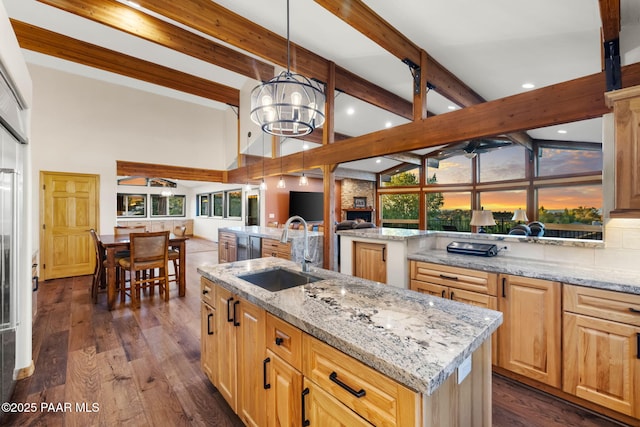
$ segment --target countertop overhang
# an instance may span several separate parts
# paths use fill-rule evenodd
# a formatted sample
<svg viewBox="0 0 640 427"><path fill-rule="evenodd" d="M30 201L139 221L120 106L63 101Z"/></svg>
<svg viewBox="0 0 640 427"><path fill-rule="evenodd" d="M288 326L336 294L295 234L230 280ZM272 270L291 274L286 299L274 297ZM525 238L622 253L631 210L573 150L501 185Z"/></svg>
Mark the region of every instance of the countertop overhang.
<svg viewBox="0 0 640 427"><path fill-rule="evenodd" d="M430 395L502 324L502 313L393 287L327 270L312 267L310 273L324 279L310 284L276 292L270 292L241 279L237 276L282 267L300 272L300 265L287 260L272 258L262 258L225 264L200 266L197 271L206 278L345 353L413 390Z"/></svg>

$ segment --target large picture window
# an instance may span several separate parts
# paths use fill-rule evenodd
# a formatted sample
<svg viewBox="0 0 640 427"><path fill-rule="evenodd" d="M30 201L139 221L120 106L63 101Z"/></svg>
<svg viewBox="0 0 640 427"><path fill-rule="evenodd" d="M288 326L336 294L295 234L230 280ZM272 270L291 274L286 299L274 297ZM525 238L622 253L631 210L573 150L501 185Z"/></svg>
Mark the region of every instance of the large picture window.
<svg viewBox="0 0 640 427"><path fill-rule="evenodd" d="M227 197L226 203L227 205L227 218L241 218L242 214L242 193L241 189L236 191L229 191L226 193Z"/></svg>
<svg viewBox="0 0 640 427"><path fill-rule="evenodd" d="M117 217L146 217L146 211L147 195L143 194L133 194L117 193Z"/></svg>
<svg viewBox="0 0 640 427"><path fill-rule="evenodd" d="M471 231L470 225L471 213L471 192L437 192L426 194L427 216L427 230L450 231L463 231L467 232Z"/></svg>
<svg viewBox="0 0 640 427"><path fill-rule="evenodd" d="M382 223L384 227L402 228L419 229L419 193L394 193L392 194L384 194L381 196L382 214Z"/></svg>
<svg viewBox="0 0 640 427"><path fill-rule="evenodd" d="M472 182L472 160L462 155L459 155L439 160L435 159L427 159L427 184L467 184Z"/></svg>
<svg viewBox="0 0 640 427"><path fill-rule="evenodd" d="M185 195L164 196L157 194L151 194L151 216L154 217L160 216L183 217L185 216Z"/></svg>

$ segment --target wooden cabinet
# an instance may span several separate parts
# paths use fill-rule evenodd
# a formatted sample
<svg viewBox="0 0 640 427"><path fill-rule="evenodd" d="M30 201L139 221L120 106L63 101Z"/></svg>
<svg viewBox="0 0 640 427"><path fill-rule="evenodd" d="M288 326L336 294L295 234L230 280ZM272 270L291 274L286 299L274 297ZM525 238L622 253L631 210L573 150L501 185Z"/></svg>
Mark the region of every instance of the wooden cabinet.
<svg viewBox="0 0 640 427"><path fill-rule="evenodd" d="M611 217L631 217L636 218L640 217L640 176L637 172L640 168L640 157L637 153L640 142L640 129L638 125L640 118L640 86L637 86L604 93L608 107L613 107L615 120L615 209L610 212Z"/></svg>
<svg viewBox="0 0 640 427"><path fill-rule="evenodd" d="M382 374L317 339L305 334L303 338L303 372L305 379L305 388L310 390L309 383L313 383L355 413L374 425L397 426L414 426L418 422L417 417L420 395ZM313 418L315 414L319 414L320 409L314 409L311 403L304 410L313 426L324 418ZM339 413L345 414L338 417L343 422L348 419L345 412L333 412L334 417ZM316 398L310 396L309 401L313 402ZM370 425L367 423L354 425ZM338 425L352 425L348 423Z"/></svg>
<svg viewBox="0 0 640 427"><path fill-rule="evenodd" d="M298 425L319 425L335 427L369 427L373 425L351 410L345 405L318 386L312 382L305 378L304 381L303 402L304 412L303 423ZM304 423L308 420L309 424Z"/></svg>
<svg viewBox="0 0 640 427"><path fill-rule="evenodd" d="M468 269L415 261L411 261L410 270L410 289L419 292L489 309L498 310L497 294L497 274ZM492 335L492 364L498 364L498 340L497 332Z"/></svg>
<svg viewBox="0 0 640 427"><path fill-rule="evenodd" d="M355 241L353 251L353 274L354 276L382 283L387 283L387 248L386 244L373 243L369 242Z"/></svg>
<svg viewBox="0 0 640 427"><path fill-rule="evenodd" d="M176 227L184 226L185 228L185 235L190 236L194 235L193 234L193 219L175 220L175 218L172 222L172 226L171 231L175 230Z"/></svg>
<svg viewBox="0 0 640 427"><path fill-rule="evenodd" d="M564 312L563 317L563 390L584 399L633 417L640 418L640 296L569 285L565 285L563 289Z"/></svg>
<svg viewBox="0 0 640 427"><path fill-rule="evenodd" d="M277 240L264 238L262 240L262 257L276 257L286 259L291 259L291 243L282 243Z"/></svg>
<svg viewBox="0 0 640 427"><path fill-rule="evenodd" d="M217 336L216 347L217 369L215 376L217 380L214 384L230 406L238 415L247 426L266 426L266 398L264 385L265 333L265 311L221 287L216 286L216 298L215 317L217 324Z"/></svg>
<svg viewBox="0 0 640 427"><path fill-rule="evenodd" d="M237 260L237 238L235 233L225 232L218 232L218 251L219 263L232 262Z"/></svg>
<svg viewBox="0 0 640 427"><path fill-rule="evenodd" d="M215 309L215 285L211 282L201 277L201 368L213 384L217 384L217 372L216 365L217 361L216 348L217 335Z"/></svg>
<svg viewBox="0 0 640 427"><path fill-rule="evenodd" d="M499 353L498 360L499 366L557 388L561 387L561 283L509 275L499 275L501 287L498 307L504 317L503 323L498 330Z"/></svg>

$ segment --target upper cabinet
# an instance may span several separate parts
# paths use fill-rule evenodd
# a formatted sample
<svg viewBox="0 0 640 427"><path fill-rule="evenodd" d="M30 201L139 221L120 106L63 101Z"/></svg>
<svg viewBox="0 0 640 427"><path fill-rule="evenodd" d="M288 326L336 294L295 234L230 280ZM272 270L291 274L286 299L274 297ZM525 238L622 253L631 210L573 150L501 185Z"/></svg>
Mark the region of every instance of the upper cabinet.
<svg viewBox="0 0 640 427"><path fill-rule="evenodd" d="M639 148L640 136L640 85L629 88L605 93L607 105L613 108L615 120L615 173L616 177L615 184L615 208L610 212L611 217L640 218L640 152Z"/></svg>

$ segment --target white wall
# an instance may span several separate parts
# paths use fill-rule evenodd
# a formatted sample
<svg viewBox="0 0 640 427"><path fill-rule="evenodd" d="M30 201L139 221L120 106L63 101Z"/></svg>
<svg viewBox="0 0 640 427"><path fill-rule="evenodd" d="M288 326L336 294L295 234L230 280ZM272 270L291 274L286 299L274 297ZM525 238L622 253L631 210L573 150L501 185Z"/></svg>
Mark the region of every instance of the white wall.
<svg viewBox="0 0 640 427"><path fill-rule="evenodd" d="M229 153L235 153L237 127L234 120L229 120L231 113L74 75L40 66L29 65L34 87L32 126L32 167L34 183L39 183L39 171L52 171L100 174L100 231L106 234L116 223L115 195L117 191L116 174L116 160L120 160L210 169L226 169ZM38 192L34 192L33 199L34 212L39 212ZM33 221L37 227L38 216L34 215ZM234 150L226 149L230 144Z"/></svg>

